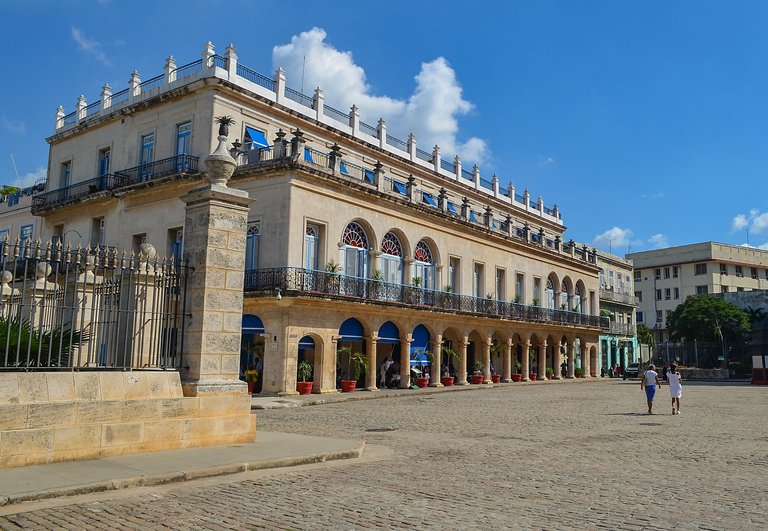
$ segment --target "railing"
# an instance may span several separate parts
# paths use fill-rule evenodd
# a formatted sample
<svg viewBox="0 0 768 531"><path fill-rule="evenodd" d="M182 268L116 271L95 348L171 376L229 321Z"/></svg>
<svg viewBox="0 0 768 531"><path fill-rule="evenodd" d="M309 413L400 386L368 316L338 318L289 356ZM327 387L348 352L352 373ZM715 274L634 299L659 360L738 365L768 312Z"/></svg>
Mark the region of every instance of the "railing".
<svg viewBox="0 0 768 531"><path fill-rule="evenodd" d="M525 204L525 196L520 194L515 193L515 194L514 198L516 202L523 204Z"/></svg>
<svg viewBox="0 0 768 531"><path fill-rule="evenodd" d="M77 111L73 111L63 117L63 124L66 125L73 124L77 122Z"/></svg>
<svg viewBox="0 0 768 531"><path fill-rule="evenodd" d="M195 61L182 66L177 68L172 72L176 74L176 80L179 80L189 76L202 70L202 58Z"/></svg>
<svg viewBox="0 0 768 531"><path fill-rule="evenodd" d="M639 304L638 298L631 294L623 293L600 287L599 298L601 299L615 302L634 306L638 306Z"/></svg>
<svg viewBox="0 0 768 531"><path fill-rule="evenodd" d="M289 99L294 101L311 109L313 106L314 100L310 97L303 94L293 89L286 87L285 90L285 96Z"/></svg>
<svg viewBox="0 0 768 531"><path fill-rule="evenodd" d="M431 163L432 161L432 153L430 153L426 151L419 148L416 148L416 157L421 160Z"/></svg>
<svg viewBox="0 0 768 531"><path fill-rule="evenodd" d="M110 98L110 106L115 106L128 100L129 98L129 89L125 89L113 94Z"/></svg>
<svg viewBox="0 0 768 531"><path fill-rule="evenodd" d="M325 168L329 168L329 156L328 154L311 148L305 147L303 158L304 162Z"/></svg>
<svg viewBox="0 0 768 531"><path fill-rule="evenodd" d="M493 190L493 185L492 181L481 177L480 180L480 186L489 190Z"/></svg>
<svg viewBox="0 0 768 531"><path fill-rule="evenodd" d="M275 84L274 80L266 76L248 68L238 62L237 67L237 75L262 87L273 92L275 91Z"/></svg>
<svg viewBox="0 0 768 531"><path fill-rule="evenodd" d="M198 158L184 154L145 164L114 173L121 180L117 187L123 187L159 178L164 176L182 173L197 173L198 163Z"/></svg>
<svg viewBox="0 0 768 531"><path fill-rule="evenodd" d="M387 138L386 140L387 144L403 151L408 151L407 147L407 143L401 140L391 136L387 134Z"/></svg>
<svg viewBox="0 0 768 531"><path fill-rule="evenodd" d="M524 305L511 302L480 298L357 277L300 268L287 267L246 271L244 287L246 292L261 292L273 296L279 289L282 296L296 296L334 298L344 300L378 302L400 306L473 314L481 316L531 322L540 322L597 328L608 330L608 318L567 311Z"/></svg>
<svg viewBox="0 0 768 531"><path fill-rule="evenodd" d="M211 57L213 66L218 67L223 69L227 69L228 65L228 63L226 57L216 54Z"/></svg>
<svg viewBox="0 0 768 531"><path fill-rule="evenodd" d="M445 159L441 159L441 167L442 169L450 172L453 173L455 172L455 163L451 161Z"/></svg>
<svg viewBox="0 0 768 531"><path fill-rule="evenodd" d="M635 336L635 326L632 324L624 323L620 323L610 322L608 329L608 333L616 335L631 336Z"/></svg>
<svg viewBox="0 0 768 531"><path fill-rule="evenodd" d="M31 210L32 214L36 214L43 209L54 204L60 204L70 200L76 199L94 194L101 191L110 190L119 186L121 181L120 178L112 174L108 174L77 183L64 188L33 196L32 201Z"/></svg>
<svg viewBox="0 0 768 531"><path fill-rule="evenodd" d="M360 131L361 131L367 134L376 138L378 138L378 130L377 128L363 122L359 122Z"/></svg>
<svg viewBox="0 0 768 531"><path fill-rule="evenodd" d="M338 110L333 107L326 105L324 105L324 114L345 125L349 125L349 115L342 112Z"/></svg>
<svg viewBox="0 0 768 531"><path fill-rule="evenodd" d="M160 87L164 82L165 75L160 75L143 82L139 86L141 89L141 93L147 92L154 88Z"/></svg>
<svg viewBox="0 0 768 531"><path fill-rule="evenodd" d="M468 170L464 168L462 168L461 175L463 178L468 180L473 181L474 177L474 176L473 172Z"/></svg>
<svg viewBox="0 0 768 531"><path fill-rule="evenodd" d="M92 116L101 109L101 100L93 102L85 107L85 116L88 117Z"/></svg>
<svg viewBox="0 0 768 531"><path fill-rule="evenodd" d="M125 370L148 368L181 368L188 265L169 260L121 254L112 249L74 250L32 242L20 243L2 245L1 266L15 278L0 285L0 371L62 370L107 368Z"/></svg>
<svg viewBox="0 0 768 531"><path fill-rule="evenodd" d="M103 191L113 190L168 175L183 173L197 173L198 163L198 158L188 155L179 155L155 162L120 171L73 184L67 187L36 195L32 197L31 214L37 214L47 209L70 200L90 196Z"/></svg>

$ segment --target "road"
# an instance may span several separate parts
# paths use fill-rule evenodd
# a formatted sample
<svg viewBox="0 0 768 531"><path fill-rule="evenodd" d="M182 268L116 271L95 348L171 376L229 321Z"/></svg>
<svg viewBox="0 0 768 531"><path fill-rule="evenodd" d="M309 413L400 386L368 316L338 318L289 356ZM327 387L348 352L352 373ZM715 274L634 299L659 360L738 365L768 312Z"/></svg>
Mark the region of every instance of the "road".
<svg viewBox="0 0 768 531"><path fill-rule="evenodd" d="M248 473L166 486L110 492L17 506L18 513L0 517L0 528L133 529L392 529L409 528L457 529L768 529L768 388L745 385L686 384L680 416L672 416L667 387L657 393L656 414L648 416L638 381L611 380L510 384L482 390L401 397L258 411L258 429L366 440L368 446L364 459Z"/></svg>

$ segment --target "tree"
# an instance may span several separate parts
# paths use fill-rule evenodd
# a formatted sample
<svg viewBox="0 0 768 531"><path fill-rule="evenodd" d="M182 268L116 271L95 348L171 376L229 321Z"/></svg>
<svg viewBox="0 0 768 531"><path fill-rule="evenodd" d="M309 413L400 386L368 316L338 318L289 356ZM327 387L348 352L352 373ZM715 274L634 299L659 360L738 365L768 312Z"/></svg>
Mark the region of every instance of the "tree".
<svg viewBox="0 0 768 531"><path fill-rule="evenodd" d="M655 340L652 332L646 325L641 324L637 326L637 338L640 343L649 345L650 347L655 348Z"/></svg>
<svg viewBox="0 0 768 531"><path fill-rule="evenodd" d="M684 338L688 340L713 341L741 341L751 328L748 316L736 306L722 299L705 295L697 295L689 297L672 312L667 319L667 326L670 330L672 339Z"/></svg>

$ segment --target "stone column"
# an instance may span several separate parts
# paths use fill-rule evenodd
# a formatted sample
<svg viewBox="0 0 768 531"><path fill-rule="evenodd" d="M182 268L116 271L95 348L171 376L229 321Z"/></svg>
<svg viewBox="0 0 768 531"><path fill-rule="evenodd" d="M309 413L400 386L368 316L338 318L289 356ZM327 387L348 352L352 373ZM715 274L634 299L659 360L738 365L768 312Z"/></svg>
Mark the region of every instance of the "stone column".
<svg viewBox="0 0 768 531"><path fill-rule="evenodd" d="M318 386L320 394L329 393L334 393L338 392L336 385L336 377L337 356L339 336L334 335L331 339L330 346L330 351L327 350L328 345L324 345L324 350L322 358L322 380Z"/></svg>
<svg viewBox="0 0 768 531"><path fill-rule="evenodd" d="M377 345L378 335L375 331L370 337L366 338L366 346L367 358L369 366L369 370L366 373L365 380L366 378L366 385L365 389L369 391L377 391L378 362L377 355Z"/></svg>
<svg viewBox="0 0 768 531"><path fill-rule="evenodd" d="M502 381L507 383L512 381L511 374L511 369L512 365L511 358L512 344L512 340L508 339L505 343L503 347L503 358L502 377Z"/></svg>
<svg viewBox="0 0 768 531"><path fill-rule="evenodd" d="M432 359L430 381L429 387L442 387L441 378L441 355L442 335L438 334L435 339L431 342L430 346L432 354Z"/></svg>
<svg viewBox="0 0 768 531"><path fill-rule="evenodd" d="M564 346L558 341L553 353L553 379L558 380L562 379L561 369L560 366L562 362L561 350Z"/></svg>
<svg viewBox="0 0 768 531"><path fill-rule="evenodd" d="M530 381L529 375L530 373L530 351L531 345L530 339L524 340L521 345L522 347L522 369L521 367L522 375L522 381Z"/></svg>
<svg viewBox="0 0 768 531"><path fill-rule="evenodd" d="M490 371L491 357L490 349L491 349L492 340L489 336L482 344L483 352L483 383L488 384L492 383L491 375Z"/></svg>
<svg viewBox="0 0 768 531"><path fill-rule="evenodd" d="M186 204L184 233L186 252L194 269L190 274L187 287L187 303L192 312L185 328L183 357L185 368L182 372L182 384L185 396L246 394L247 385L238 379L239 369L246 229L250 200L248 193L227 187L227 181L234 171L236 163L227 150L225 137L220 135L217 149L205 161L209 183L193 190L180 199Z"/></svg>
<svg viewBox="0 0 768 531"><path fill-rule="evenodd" d="M546 380L546 355L547 341L540 341L538 348L538 369L537 380Z"/></svg>
<svg viewBox="0 0 768 531"><path fill-rule="evenodd" d="M568 378L575 378L575 357L576 353L575 346L575 342L573 339L569 339L567 348L568 354Z"/></svg>
<svg viewBox="0 0 768 531"><path fill-rule="evenodd" d="M410 376L411 373L410 368L410 347L412 340L411 334L404 338L400 338L401 352L400 375L401 379L400 384L400 388L408 389L411 385Z"/></svg>
<svg viewBox="0 0 768 531"><path fill-rule="evenodd" d="M466 336L459 339L459 362L458 373L457 378L459 380L454 383L457 385L468 385L467 376L467 352L468 340Z"/></svg>

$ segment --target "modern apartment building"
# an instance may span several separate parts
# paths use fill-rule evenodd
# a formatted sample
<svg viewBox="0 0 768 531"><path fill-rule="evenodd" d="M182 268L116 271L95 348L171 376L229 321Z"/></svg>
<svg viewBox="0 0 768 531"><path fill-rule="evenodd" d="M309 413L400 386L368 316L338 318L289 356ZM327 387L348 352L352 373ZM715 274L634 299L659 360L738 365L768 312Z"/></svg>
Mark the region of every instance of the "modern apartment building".
<svg viewBox="0 0 768 531"><path fill-rule="evenodd" d="M600 338L601 367L607 369L617 364L623 369L630 363L637 362L639 358L639 352L636 334L636 312L639 302L635 292L634 284L633 265L631 261L602 251L597 251L597 264L600 268L599 273L600 286L599 299L601 315L608 317L610 321L609 328Z"/></svg>
<svg viewBox="0 0 768 531"><path fill-rule="evenodd" d="M361 120L356 106L345 112L326 105L321 88L308 96L288 87L282 69L268 77L241 64L232 45L220 56L208 42L200 59L179 67L169 56L163 73L143 82L135 71L127 88L114 93L106 84L99 98L90 104L81 96L71 114L59 107L50 146L49 173L46 190L32 197L32 212L42 218L40 233L44 239L73 241L72 234L82 235L85 245L136 248L147 241L174 259L182 258L185 221L183 196L202 182L203 160L218 145L215 117L232 116L229 138L239 166L228 185L249 193L242 348L244 365L257 356L263 360L262 393L295 394L297 366L302 359L314 364L314 392L335 392L340 375L349 378L345 362L336 363L340 346L363 353L372 368L359 380L359 386L376 390L378 369L387 357L399 363L402 387L408 385L413 368L427 366L432 385L441 385L441 376L450 371L461 385L476 368L491 382L491 366L508 382L516 371L542 380L550 367L558 377L560 364L567 359L570 376L579 367L588 375L599 371L600 336L608 331L608 320L599 316L598 297L602 298L595 251L568 240L558 206L546 206L543 198L481 175L476 165L469 169L459 157L442 153L438 145L424 151L413 134L403 141L388 134L384 119L372 126ZM631 305L618 301L616 323L631 325ZM458 359L446 359L444 347L459 353Z"/></svg>
<svg viewBox="0 0 768 531"><path fill-rule="evenodd" d="M669 341L669 333L666 327L666 321L670 313L690 295L703 294L714 294L768 289L768 251L744 246L737 246L712 242L694 244L628 254L627 258L634 263L635 294L639 300L637 323L644 324L653 331L657 342Z"/></svg>

